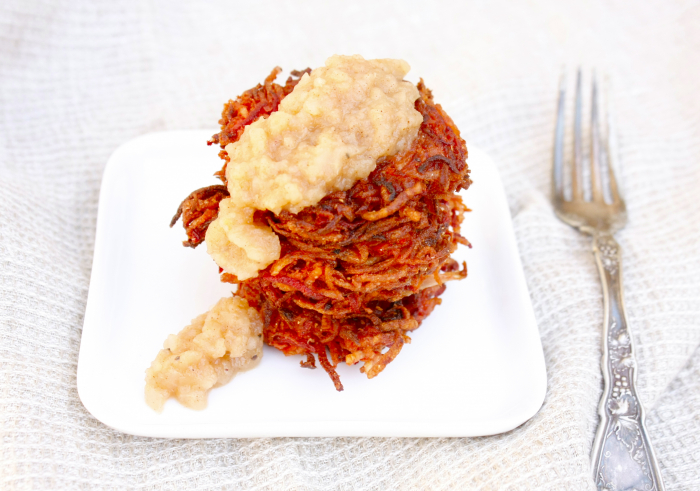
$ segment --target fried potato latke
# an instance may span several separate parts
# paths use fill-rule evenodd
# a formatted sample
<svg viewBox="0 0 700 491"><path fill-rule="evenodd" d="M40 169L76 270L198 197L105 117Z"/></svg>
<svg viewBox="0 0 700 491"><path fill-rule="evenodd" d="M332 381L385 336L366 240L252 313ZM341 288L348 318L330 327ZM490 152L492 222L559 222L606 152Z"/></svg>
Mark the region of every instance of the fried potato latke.
<svg viewBox="0 0 700 491"><path fill-rule="evenodd" d="M253 278L241 282L231 274L222 274L222 281L239 284L238 294L262 315L265 342L288 355L307 355L302 367L316 368L316 357L339 391L343 389L335 368L342 361L351 364L362 362L361 372L372 378L381 372L410 340L410 335L441 301L438 297L445 291L445 281L467 277L466 262L462 268L450 257L459 244L471 246L459 232L464 212L469 211L456 193L470 186L466 145L458 130L421 80L417 86L420 94L414 106L423 115L423 122L411 147L405 151L379 160L375 169L367 178L357 181L349 190L330 193L318 203L295 214L284 211L276 215L269 211L255 211L255 221L268 224L281 239L281 257ZM224 145L237 141L246 125L275 111L282 98L292 91L301 76L310 70L294 72L283 87L273 82L280 68L275 68L265 82L225 105L220 122L222 131L209 142ZM194 247L201 242L208 225L214 219L212 201L218 198L217 189L203 188L190 195L181 206L188 238L183 244ZM225 166L217 175L225 182ZM226 151L219 154L226 161Z"/></svg>

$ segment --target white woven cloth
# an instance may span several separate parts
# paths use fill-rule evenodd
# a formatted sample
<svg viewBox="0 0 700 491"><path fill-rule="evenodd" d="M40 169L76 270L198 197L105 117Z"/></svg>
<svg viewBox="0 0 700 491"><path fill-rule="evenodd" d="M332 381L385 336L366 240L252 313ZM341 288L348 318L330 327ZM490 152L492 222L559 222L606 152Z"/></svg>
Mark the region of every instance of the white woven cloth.
<svg viewBox="0 0 700 491"><path fill-rule="evenodd" d="M120 489L385 490L389 489L592 490L589 457L601 387L599 364L602 315L601 290L587 239L554 218L548 196L556 85L563 65L593 67L610 77L630 221L618 237L623 248L626 304L637 347L640 393L648 409L648 424L668 490L700 490L700 56L700 3L668 0L562 2L558 1L424 2L266 2L4 0L0 5L0 489ZM101 174L111 152L127 140L150 131L214 127L224 101L262 80L276 64L288 69L320 66L333 53L405 58L456 121L468 142L486 149L498 164L506 188L521 255L541 335L548 372L548 394L539 414L519 428L500 436L452 439L357 438L170 440L133 437L106 428L82 407L76 389L76 367L91 267Z"/></svg>

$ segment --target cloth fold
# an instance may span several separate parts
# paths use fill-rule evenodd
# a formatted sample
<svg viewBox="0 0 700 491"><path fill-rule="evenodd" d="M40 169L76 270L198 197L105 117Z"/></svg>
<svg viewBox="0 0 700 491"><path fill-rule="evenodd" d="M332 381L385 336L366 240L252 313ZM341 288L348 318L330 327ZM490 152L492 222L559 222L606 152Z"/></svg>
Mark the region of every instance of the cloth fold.
<svg viewBox="0 0 700 491"><path fill-rule="evenodd" d="M700 226L700 96L700 2L652 0L629 8L622 2L591 1L584 4L539 0L528 2L353 2L341 5L314 0L303 4L259 2L66 1L10 1L0 4L0 486L4 489L249 489L253 490L456 489L510 490L593 489L589 460L601 391L600 356L602 297L589 240L555 218L548 197L557 82L564 64L598 68L614 116L629 223L617 236L622 247L625 300L639 363L639 388L667 490L700 490ZM541 411L523 426L500 436L449 439L341 438L169 440L134 437L117 432L95 420L79 402L75 376L91 265L101 174L110 153L125 141L150 131L213 126L225 101L262 80L276 64L288 70L318 66L333 53L405 58L413 67L408 79L422 77L470 142L488 151L497 163L507 193L521 257L541 335L548 370L548 393Z"/></svg>

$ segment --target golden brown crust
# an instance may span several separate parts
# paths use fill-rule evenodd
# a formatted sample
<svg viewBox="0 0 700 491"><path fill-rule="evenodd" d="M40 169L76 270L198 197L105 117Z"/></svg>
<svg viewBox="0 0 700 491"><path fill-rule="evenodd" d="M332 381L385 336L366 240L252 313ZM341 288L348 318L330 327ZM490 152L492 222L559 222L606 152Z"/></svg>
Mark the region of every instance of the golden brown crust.
<svg viewBox="0 0 700 491"><path fill-rule="evenodd" d="M171 221L170 226L172 228L182 215L183 223L188 239L182 242L184 246L194 248L204 241L207 229L209 225L218 216L219 202L230 195L225 185L214 185L212 186L204 187L194 191L181 203Z"/></svg>

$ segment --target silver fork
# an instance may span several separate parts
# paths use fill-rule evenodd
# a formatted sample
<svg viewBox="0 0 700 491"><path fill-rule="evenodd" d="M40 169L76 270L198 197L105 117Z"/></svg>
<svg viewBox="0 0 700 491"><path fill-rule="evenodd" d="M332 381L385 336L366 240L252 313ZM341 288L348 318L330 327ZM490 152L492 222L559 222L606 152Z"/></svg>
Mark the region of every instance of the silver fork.
<svg viewBox="0 0 700 491"><path fill-rule="evenodd" d="M624 310L621 271L621 250L612 235L625 226L627 219L626 207L615 177L611 160L612 156L606 136L604 149L601 140L599 118L597 85L594 77L592 88L590 162L590 200L586 199L583 184L583 160L581 126L581 70L577 76L574 127L574 149L570 200L565 197L563 172L564 135L565 77L560 82L552 177L552 192L555 211L559 219L593 237L593 251L602 283L604 300L603 354L601 363L604 383L603 393L598 410L600 420L591 454L594 479L598 489L664 491L661 475L645 426L645 413L636 391L636 366L632 337L629 330ZM601 162L604 150L608 156L607 175L609 197L606 201L603 185L603 167Z"/></svg>

